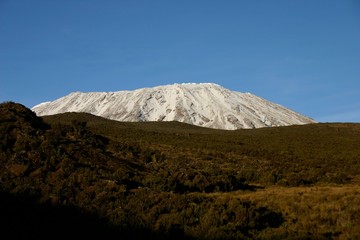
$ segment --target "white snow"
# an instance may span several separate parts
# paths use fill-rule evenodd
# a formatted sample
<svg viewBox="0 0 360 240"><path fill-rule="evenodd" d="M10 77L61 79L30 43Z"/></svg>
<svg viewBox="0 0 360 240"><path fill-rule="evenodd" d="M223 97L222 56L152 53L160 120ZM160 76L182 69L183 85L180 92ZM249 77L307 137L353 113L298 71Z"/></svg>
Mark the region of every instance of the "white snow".
<svg viewBox="0 0 360 240"><path fill-rule="evenodd" d="M46 101L48 102L44 102L37 105L32 108L35 108L44 107L46 105L52 102L50 101Z"/></svg>
<svg viewBox="0 0 360 240"><path fill-rule="evenodd" d="M243 93L228 90L217 84L211 83L185 83L138 89L133 91L103 92L91 92L87 93L75 92L52 102L48 102L37 105L31 109L39 116L68 112L85 112L111 119L121 121L178 121L206 127L232 130L243 128L254 128L272 126L283 126L287 125L312 123L316 121L301 115L280 105L273 103L249 93Z"/></svg>

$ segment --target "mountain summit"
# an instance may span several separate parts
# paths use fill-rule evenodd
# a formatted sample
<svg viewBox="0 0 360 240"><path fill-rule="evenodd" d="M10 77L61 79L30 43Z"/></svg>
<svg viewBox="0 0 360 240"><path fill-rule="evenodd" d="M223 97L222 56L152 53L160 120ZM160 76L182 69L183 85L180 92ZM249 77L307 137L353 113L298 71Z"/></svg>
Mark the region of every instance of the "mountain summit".
<svg viewBox="0 0 360 240"><path fill-rule="evenodd" d="M160 86L151 88L144 88L131 91L105 92L91 92L87 93L75 92L51 102L45 102L31 108L38 116L50 115L67 112L85 112L115 120L135 122L140 121L177 121L212 128L233 130L236 129L281 126L314 123L315 121L277 104L273 103L249 93L243 93L229 90L219 85L211 83L202 83L200 84L190 83Z"/></svg>

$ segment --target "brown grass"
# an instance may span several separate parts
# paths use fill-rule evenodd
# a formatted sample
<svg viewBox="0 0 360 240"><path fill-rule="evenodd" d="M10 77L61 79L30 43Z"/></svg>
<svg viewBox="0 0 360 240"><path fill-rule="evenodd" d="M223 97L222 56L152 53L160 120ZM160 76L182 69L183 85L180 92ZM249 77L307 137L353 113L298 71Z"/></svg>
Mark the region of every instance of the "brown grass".
<svg viewBox="0 0 360 240"><path fill-rule="evenodd" d="M360 239L360 185L341 185L305 187L294 187L290 188L273 186L253 192L219 193L210 194L222 198L236 198L245 201L249 201L260 207L265 207L283 215L285 219L285 223L277 229L268 229L268 231L264 231L260 237L267 238L293 238L297 235L299 238L322 239Z"/></svg>
<svg viewBox="0 0 360 240"><path fill-rule="evenodd" d="M247 237L251 239L360 239L360 124L315 124L300 126L231 131L212 130L178 123L122 123L104 119L87 114L64 114L46 117L44 122L23 106L8 103L0 106L0 190L6 193L37 197L40 203L49 203L63 207L70 206L81 208L84 213L89 211L117 226L136 228L172 235L181 235L203 239L243 239ZM23 222L19 215L19 225ZM15 224L16 229L22 228Z"/></svg>

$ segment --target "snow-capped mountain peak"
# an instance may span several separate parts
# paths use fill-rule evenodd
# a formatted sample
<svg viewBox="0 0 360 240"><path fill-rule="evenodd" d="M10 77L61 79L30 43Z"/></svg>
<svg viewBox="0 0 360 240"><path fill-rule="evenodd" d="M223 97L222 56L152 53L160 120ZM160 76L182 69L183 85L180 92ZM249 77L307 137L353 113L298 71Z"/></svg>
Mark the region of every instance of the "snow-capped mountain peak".
<svg viewBox="0 0 360 240"><path fill-rule="evenodd" d="M313 120L277 104L273 103L249 93L244 93L232 91L214 83L182 83L148 88L144 88L131 91L105 92L91 92L87 93L75 92L54 101L42 103L31 108L38 116L69 112L85 112L111 119L121 121L178 121L205 127L234 130L233 129L266 127L273 126L284 126L288 125L313 123Z"/></svg>

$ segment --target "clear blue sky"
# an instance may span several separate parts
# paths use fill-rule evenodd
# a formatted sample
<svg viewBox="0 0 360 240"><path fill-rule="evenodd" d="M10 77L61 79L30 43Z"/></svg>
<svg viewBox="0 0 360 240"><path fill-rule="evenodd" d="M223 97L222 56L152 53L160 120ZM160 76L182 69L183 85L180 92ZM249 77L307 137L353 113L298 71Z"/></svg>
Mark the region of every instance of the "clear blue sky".
<svg viewBox="0 0 360 240"><path fill-rule="evenodd" d="M180 0L51 0L0 0L0 102L11 100L30 107L44 101L54 100L73 91L108 91L131 90L138 88L185 82L213 82L235 91L250 92L320 121L360 122L360 0Z"/></svg>

